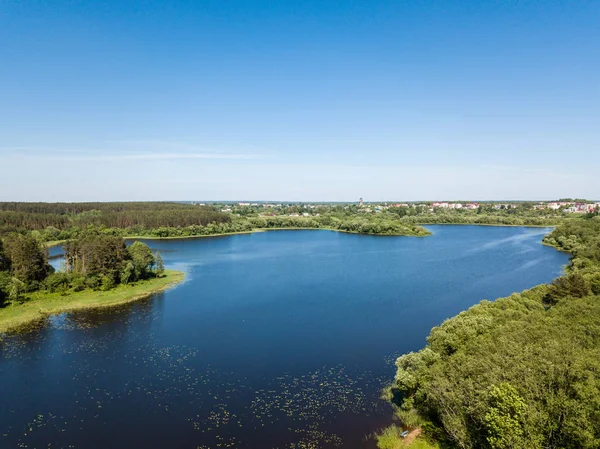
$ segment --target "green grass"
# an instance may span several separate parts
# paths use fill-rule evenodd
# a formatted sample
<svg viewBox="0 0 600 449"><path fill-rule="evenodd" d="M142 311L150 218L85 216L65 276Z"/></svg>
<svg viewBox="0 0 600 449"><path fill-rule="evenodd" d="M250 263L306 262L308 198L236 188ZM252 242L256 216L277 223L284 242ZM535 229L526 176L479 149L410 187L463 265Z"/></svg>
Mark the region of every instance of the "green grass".
<svg viewBox="0 0 600 449"><path fill-rule="evenodd" d="M110 291L100 291L86 290L79 292L70 292L65 295L59 293L35 292L27 295L26 300L21 303L12 304L0 309L0 334L9 331L18 330L33 322L39 321L51 315L79 310L105 308L124 304L145 298L154 293L161 292L182 281L185 273L166 269L164 277L151 279L127 285L120 285Z"/></svg>
<svg viewBox="0 0 600 449"><path fill-rule="evenodd" d="M386 428L376 435L377 447L380 449L399 449L404 448L403 442L399 434L403 430L395 425Z"/></svg>
<svg viewBox="0 0 600 449"><path fill-rule="evenodd" d="M378 449L440 449L440 446L436 443L429 443L422 434L413 439L411 438L403 439L400 435L403 429L396 425L392 425L375 434Z"/></svg>
<svg viewBox="0 0 600 449"><path fill-rule="evenodd" d="M440 447L439 445L434 443L434 444L430 443L426 440L420 437L416 439L408 446L407 447L411 449L439 449Z"/></svg>

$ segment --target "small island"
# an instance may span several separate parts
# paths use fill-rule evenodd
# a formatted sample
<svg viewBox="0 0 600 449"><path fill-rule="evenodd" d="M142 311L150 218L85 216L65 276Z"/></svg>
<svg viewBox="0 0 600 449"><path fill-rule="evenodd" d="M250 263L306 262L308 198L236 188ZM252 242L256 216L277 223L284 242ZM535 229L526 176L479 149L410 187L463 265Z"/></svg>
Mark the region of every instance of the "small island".
<svg viewBox="0 0 600 449"><path fill-rule="evenodd" d="M24 328L34 323L42 321L49 316L79 310L113 307L148 297L152 294L163 291L183 280L184 276L182 272L164 269L164 264L159 253L154 254L146 244L138 241L127 247L121 237L107 235L93 231L85 231L79 238L64 241L65 257L64 270L55 271L48 261L47 250L30 234L10 234L0 241L0 334Z"/></svg>

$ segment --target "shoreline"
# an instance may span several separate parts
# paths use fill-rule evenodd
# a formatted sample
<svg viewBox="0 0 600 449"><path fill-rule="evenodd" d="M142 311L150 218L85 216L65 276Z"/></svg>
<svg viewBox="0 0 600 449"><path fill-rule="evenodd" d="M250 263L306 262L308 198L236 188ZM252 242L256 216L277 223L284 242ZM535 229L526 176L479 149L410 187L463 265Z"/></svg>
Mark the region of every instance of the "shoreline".
<svg viewBox="0 0 600 449"><path fill-rule="evenodd" d="M299 227L281 227L277 228L257 228L250 231L240 231L228 233L224 233L203 235L171 236L166 237L152 236L142 236L138 235L130 236L121 236L126 240L178 240L200 238L221 237L228 236L249 234L274 231L304 230L309 231L327 231L358 235L381 237L426 237L432 234L432 233L420 235L412 234L375 234L355 232L326 227L315 228Z"/></svg>
<svg viewBox="0 0 600 449"><path fill-rule="evenodd" d="M0 309L0 342L4 333L24 331L32 323L42 321L51 316L77 311L88 310L95 310L119 306L147 298L153 294L162 292L169 289L183 281L185 276L183 272L172 270L165 270L165 276L160 278L154 278L131 285L120 285L110 291L102 291L84 290L80 292L72 292L63 296L59 293L33 292L24 303L16 305L8 305Z"/></svg>
<svg viewBox="0 0 600 449"><path fill-rule="evenodd" d="M68 240L64 239L66 240L56 240L45 242L43 244L45 248L49 248L59 246Z"/></svg>
<svg viewBox="0 0 600 449"><path fill-rule="evenodd" d="M405 439L395 435L395 444L400 445L397 447L405 447L409 449L414 441L422 434L422 427L411 428L406 426L400 421L400 429L408 428L412 432L418 431L418 435L411 441L407 445ZM551 283L541 283L521 291L514 292L507 296L498 297L488 301L493 302L498 300L510 298L514 295L521 295L526 292L541 288ZM452 320L469 310L477 307L481 305L482 301L486 301L486 299L482 299L477 303L463 310L452 316L447 318L432 328L433 329L440 326L447 321ZM567 254L573 257L573 253L546 242L542 239L540 243L544 246L551 248L559 252ZM431 441L419 439L423 444L425 448L437 449L440 443L436 440ZM374 433L376 441L378 436L384 436L386 430L397 425L393 424ZM554 228L559 225L547 226L534 225L530 226L520 225L485 225L488 226L510 226L533 227L541 227ZM562 266L562 276L567 275L565 268L569 266L568 263ZM429 347L429 342L416 351L419 352ZM395 381L385 388L393 388ZM544 237L548 235L547 233Z"/></svg>
<svg viewBox="0 0 600 449"><path fill-rule="evenodd" d="M416 237L421 238L430 236L434 234L431 230L428 234L419 235L409 234L373 234L342 230L326 227L316 228L294 227L282 227L278 228L259 228L249 231L240 231L228 233L201 235L175 236L162 237L154 236L141 236L137 235L131 236L122 236L126 240L178 240L200 238L220 237L274 231L298 230L317 231L328 231L365 236L384 237ZM555 228L558 224L550 225L534 225L492 224L470 223L424 223L422 224L413 224L416 226L476 226L499 227L516 227L539 228Z"/></svg>
<svg viewBox="0 0 600 449"><path fill-rule="evenodd" d="M328 227L311 228L307 227L280 227L278 228L258 228L248 231L239 231L224 233L196 235L169 236L164 237L149 235L123 235L122 238L126 240L178 240L199 238L222 237L249 234L272 231L299 230L317 231L321 230L359 235L381 237L426 237L433 234L430 230L428 234L419 235L413 234L376 234L342 230ZM477 223L431 223L408 223L409 225L418 226L476 226L499 227L516 227L539 228L555 228L558 224L537 225L525 224L499 224ZM56 240L43 243L46 248L59 246L68 240Z"/></svg>
<svg viewBox="0 0 600 449"><path fill-rule="evenodd" d="M558 224L548 225L538 225L516 224L498 224L476 223L424 223L416 225L420 226L437 226L435 225L444 226L476 226L499 227L517 227L540 228L554 228L558 226Z"/></svg>

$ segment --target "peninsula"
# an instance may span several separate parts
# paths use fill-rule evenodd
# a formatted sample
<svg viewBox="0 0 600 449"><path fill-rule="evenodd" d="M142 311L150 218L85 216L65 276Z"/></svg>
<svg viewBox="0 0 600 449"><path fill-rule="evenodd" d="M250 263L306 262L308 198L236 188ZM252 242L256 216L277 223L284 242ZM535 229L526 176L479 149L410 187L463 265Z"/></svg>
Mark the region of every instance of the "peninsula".
<svg viewBox="0 0 600 449"><path fill-rule="evenodd" d="M403 355L396 360L397 371L393 384L385 393L395 406L395 413L402 427L394 425L377 436L380 449L391 449L409 447L400 435L405 428L421 434L414 448L460 447L519 448L596 448L600 429L600 380L597 375L600 369L600 217L594 214L589 215L564 221L544 238L544 243L573 255L564 275L545 285L493 301L483 301L432 329L424 349Z"/></svg>
<svg viewBox="0 0 600 449"><path fill-rule="evenodd" d="M48 255L42 244L30 233L21 234L11 233L0 239L0 334L21 328L33 323L38 322L51 315L93 308L112 307L145 298L156 292L163 291L182 280L185 274L177 271L166 270L160 253L153 254L147 245L141 242L136 242L127 247L121 237L107 235L86 229L79 237L64 242L65 257L64 270L56 271L48 262Z"/></svg>

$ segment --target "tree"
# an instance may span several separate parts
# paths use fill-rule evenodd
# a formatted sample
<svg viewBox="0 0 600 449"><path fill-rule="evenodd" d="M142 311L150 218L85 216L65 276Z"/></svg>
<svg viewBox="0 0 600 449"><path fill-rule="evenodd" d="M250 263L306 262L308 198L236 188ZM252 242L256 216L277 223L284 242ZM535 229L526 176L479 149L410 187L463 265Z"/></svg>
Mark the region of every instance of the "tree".
<svg viewBox="0 0 600 449"><path fill-rule="evenodd" d="M156 252L155 257L155 269L156 275L160 277L164 275L164 262L159 252Z"/></svg>
<svg viewBox="0 0 600 449"><path fill-rule="evenodd" d="M132 262L133 261L126 261L120 273L120 282L124 284L126 284L133 280L134 280L134 271L135 273L134 266Z"/></svg>
<svg viewBox="0 0 600 449"><path fill-rule="evenodd" d="M6 251L10 259L11 272L14 277L26 284L30 285L35 282L40 282L44 280L46 276L53 272L53 268L48 264L46 251L42 249L39 243L30 235L13 234L6 238Z"/></svg>
<svg viewBox="0 0 600 449"><path fill-rule="evenodd" d="M585 279L582 275L575 273L555 279L550 286L547 294L545 295L544 300L546 304L552 305L556 304L559 300L569 297L576 297L580 298L589 295L591 291L590 287Z"/></svg>
<svg viewBox="0 0 600 449"><path fill-rule="evenodd" d="M119 279L124 261L130 258L129 253L122 238L121 237L102 234L89 233L82 238L66 242L63 246L65 253L65 264L67 271L71 271L82 275L86 277L91 276L111 276L115 282Z"/></svg>
<svg viewBox="0 0 600 449"><path fill-rule="evenodd" d="M8 271L0 271L0 305L1 307L9 296L10 288L12 280L12 277Z"/></svg>
<svg viewBox="0 0 600 449"><path fill-rule="evenodd" d="M489 393L490 403L489 409L485 416L485 422L487 429L487 441L492 449L506 449L527 448L527 443L524 439L523 423L525 412L527 408L526 403L513 386L507 381L496 386L492 386Z"/></svg>
<svg viewBox="0 0 600 449"><path fill-rule="evenodd" d="M9 256L5 252L2 240L0 238L0 271L6 271L10 269L10 260Z"/></svg>
<svg viewBox="0 0 600 449"><path fill-rule="evenodd" d="M155 263L154 255L148 246L142 242L136 241L128 248L128 252L133 263L135 276L136 279L144 279L150 274Z"/></svg>

